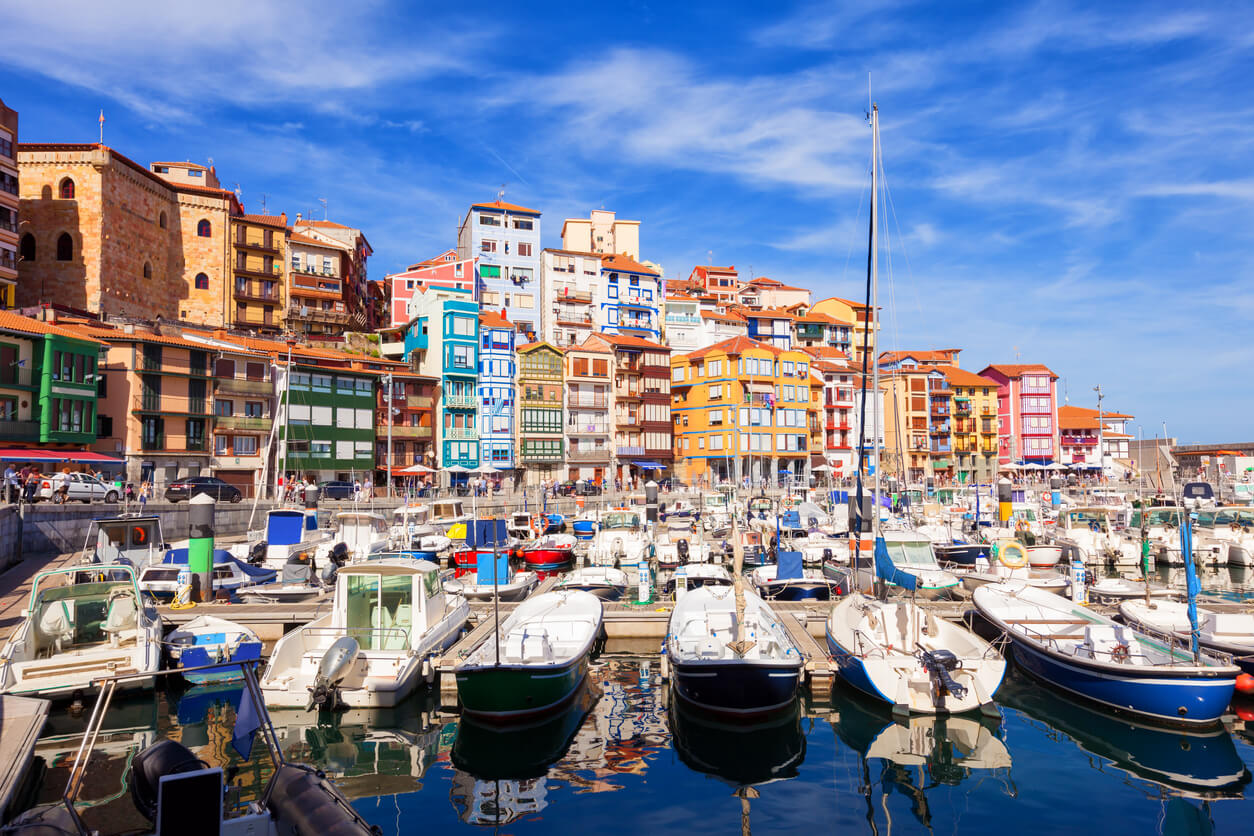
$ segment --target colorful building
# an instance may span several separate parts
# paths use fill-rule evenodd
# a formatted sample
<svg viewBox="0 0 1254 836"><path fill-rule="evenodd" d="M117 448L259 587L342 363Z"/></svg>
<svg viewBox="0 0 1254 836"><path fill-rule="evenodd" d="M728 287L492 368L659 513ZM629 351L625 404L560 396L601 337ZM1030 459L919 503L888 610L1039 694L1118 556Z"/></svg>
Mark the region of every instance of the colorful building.
<svg viewBox="0 0 1254 836"><path fill-rule="evenodd" d="M389 316L384 324L391 327L403 326L410 320L409 305L417 289L442 288L473 291L474 283L474 259L458 260L456 249L451 249L434 257L410 266L403 272L386 276L385 281L390 287Z"/></svg>
<svg viewBox="0 0 1254 836"><path fill-rule="evenodd" d="M566 475L563 471L564 453L564 350L545 342L535 342L518 346L517 398L519 414L517 437L518 462L525 472L525 484L529 486L565 480Z"/></svg>
<svg viewBox="0 0 1254 836"><path fill-rule="evenodd" d="M770 309L752 310L738 307L735 312L744 317L747 323L747 334L749 338L772 345L784 351L792 350L794 315L781 309Z"/></svg>
<svg viewBox="0 0 1254 836"><path fill-rule="evenodd" d="M1060 461L1065 464L1080 465L1093 469L1115 466L1131 469L1133 464L1130 452L1132 436L1126 432L1127 423L1133 419L1133 415L1070 405L1059 405L1057 410L1061 456Z"/></svg>
<svg viewBox="0 0 1254 836"><path fill-rule="evenodd" d="M327 220L302 220L298 213L292 232L300 234L303 238L334 246L341 255L338 273L341 289L340 301L347 316L345 327L341 329L363 331L377 329L382 324L375 321L377 312L371 302L371 296L368 285L368 257L374 253L361 230Z"/></svg>
<svg viewBox="0 0 1254 836"><path fill-rule="evenodd" d="M497 199L497 202L472 204L459 228L457 260L466 261L476 257L474 299L486 310L504 311L504 317L529 339L536 339L540 326L540 260L541 212Z"/></svg>
<svg viewBox="0 0 1254 836"><path fill-rule="evenodd" d="M819 411L823 442L820 448L825 464L833 468L834 475L838 477L851 475L856 467L853 444L855 423L853 413L857 406L854 383L860 377L859 370L853 368L842 358L823 359L817 356L811 363L811 374L815 379L811 389L820 389L822 396Z"/></svg>
<svg viewBox="0 0 1254 836"><path fill-rule="evenodd" d="M787 285L782 282L765 277L756 277L741 287L738 293L738 303L751 308L787 308L797 305L808 306L810 302L810 291L805 288Z"/></svg>
<svg viewBox="0 0 1254 836"><path fill-rule="evenodd" d="M787 351L744 337L738 337L697 351L671 357L672 406L677 474L683 479L704 480L708 485L724 480L739 481L746 475L756 484L764 479L771 483L793 480L805 484L810 476L810 414L813 410L809 355L798 351Z"/></svg>
<svg viewBox="0 0 1254 836"><path fill-rule="evenodd" d="M19 176L16 158L19 119L18 112L8 107L0 99L0 309L12 308L16 303L16 287L18 278L19 240L18 236L19 198Z"/></svg>
<svg viewBox="0 0 1254 836"><path fill-rule="evenodd" d="M612 443L612 427L610 422L613 351L603 338L589 336L583 343L565 349L566 425L566 453L567 477L572 480L589 479L598 484L607 479L614 454Z"/></svg>
<svg viewBox="0 0 1254 836"><path fill-rule="evenodd" d="M1058 460L1061 456L1057 416L1056 380L1058 376L1043 364L992 364L983 369L979 375L998 382L999 462L1004 465L1016 462L1047 464Z"/></svg>
<svg viewBox="0 0 1254 836"><path fill-rule="evenodd" d="M996 479L998 470L997 455L998 451L997 382L955 366L943 365L939 367L952 391L951 404L951 446L954 463L951 477L958 483L987 483Z"/></svg>
<svg viewBox="0 0 1254 836"><path fill-rule="evenodd" d="M289 305L286 311L286 325L289 330L312 339L330 339L340 336L349 326L349 311L344 299L344 265L348 263L349 253L345 246L333 240L313 237L297 232L291 232L286 243L289 249L288 292Z"/></svg>
<svg viewBox="0 0 1254 836"><path fill-rule="evenodd" d="M869 305L837 297L830 297L814 303L808 309L809 313L821 313L841 322L852 323L850 357L856 365L861 366L864 352L863 347L864 339L868 342L870 359L878 357L878 335L879 327L875 316L871 315Z"/></svg>
<svg viewBox="0 0 1254 836"><path fill-rule="evenodd" d="M214 379L213 404L214 417L212 453L209 464L214 475L236 486L249 498L267 493L266 474L273 476L272 430L279 408L270 355L219 339L205 339L206 350L212 351ZM280 343L272 343L275 352L285 347Z"/></svg>
<svg viewBox="0 0 1254 836"><path fill-rule="evenodd" d="M299 359L294 354L289 388L282 392L279 409L277 467L279 471L299 478L309 476L317 481L364 479L373 473L375 466L375 412L377 375L354 367L347 359L337 363Z"/></svg>
<svg viewBox="0 0 1254 836"><path fill-rule="evenodd" d="M601 334L590 337L588 344L606 346L613 356L612 427L614 440L611 476L624 484L667 476L674 460L670 405L670 348L651 341L629 336Z"/></svg>
<svg viewBox="0 0 1254 836"><path fill-rule="evenodd" d="M723 267L708 265L699 265L694 267L687 281L688 284L697 286L723 303L739 303L739 292L742 286L738 273L734 265Z"/></svg>
<svg viewBox="0 0 1254 836"><path fill-rule="evenodd" d="M415 465L436 469L435 437L436 415L435 403L440 383L438 379L419 375L396 368L380 374L375 417L376 445L375 454L376 484L386 484L389 461L388 439L391 439L391 465L393 474ZM394 483L403 484L403 478L394 476Z"/></svg>
<svg viewBox="0 0 1254 836"><path fill-rule="evenodd" d="M640 221L617 219L614 211L602 210L591 210L589 219L565 219L562 229L562 249L574 251L607 255L619 254L638 261L640 257L639 234Z"/></svg>
<svg viewBox="0 0 1254 836"><path fill-rule="evenodd" d="M624 255L614 255L602 258L601 274L604 296L594 291L593 315L601 332L657 340L661 334L661 309L663 297L662 279L659 272Z"/></svg>
<svg viewBox="0 0 1254 836"><path fill-rule="evenodd" d="M598 254L562 249L547 248L541 252L541 309L540 326L543 339L562 349L580 344L591 334L599 330L594 319L594 298L604 299L604 288L601 278L602 257Z"/></svg>
<svg viewBox="0 0 1254 836"><path fill-rule="evenodd" d="M517 334L514 324L496 312L484 310L479 313L479 337L480 341L477 391L480 462L500 470L511 469L516 465L514 424L516 371L515 338Z"/></svg>
<svg viewBox="0 0 1254 836"><path fill-rule="evenodd" d="M853 356L852 347L852 323L838 320L826 314L805 310L805 306L799 306L795 311L793 345L799 348L818 348L823 347L834 348L849 357Z"/></svg>
<svg viewBox="0 0 1254 836"><path fill-rule="evenodd" d="M235 327L263 332L276 333L283 327L286 304L287 239L289 234L286 216L245 215L231 217L232 273L234 277L229 323Z"/></svg>

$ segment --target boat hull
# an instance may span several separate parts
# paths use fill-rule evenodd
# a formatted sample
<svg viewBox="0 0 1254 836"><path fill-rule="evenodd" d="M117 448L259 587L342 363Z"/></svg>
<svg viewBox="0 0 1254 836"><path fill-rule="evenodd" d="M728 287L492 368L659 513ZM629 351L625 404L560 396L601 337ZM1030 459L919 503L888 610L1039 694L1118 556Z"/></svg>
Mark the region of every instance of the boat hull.
<svg viewBox="0 0 1254 836"><path fill-rule="evenodd" d="M960 566L974 566L978 557L988 557L990 547L986 544L953 544L949 545L937 545L933 547L937 558L939 562L952 564Z"/></svg>
<svg viewBox="0 0 1254 836"><path fill-rule="evenodd" d="M786 602L811 601L831 601L831 589L828 583L808 581L783 581L762 584L758 585L758 594L766 600Z"/></svg>
<svg viewBox="0 0 1254 836"><path fill-rule="evenodd" d="M713 713L742 717L767 714L789 708L797 694L800 682L800 664L774 663L747 661L675 663L672 671L675 693L688 704Z"/></svg>
<svg viewBox="0 0 1254 836"><path fill-rule="evenodd" d="M589 584L562 584L558 587L563 590L568 589L587 592L604 601L619 601L626 592L626 587L610 584Z"/></svg>
<svg viewBox="0 0 1254 836"><path fill-rule="evenodd" d="M524 550L522 556L527 568L534 571L555 571L570 565L573 561L573 551L565 549L531 549Z"/></svg>
<svg viewBox="0 0 1254 836"><path fill-rule="evenodd" d="M509 724L531 720L560 709L576 694L587 673L588 658L586 653L561 666L553 665L534 666L518 665L483 666L459 669L456 673L458 695L464 711L484 721Z"/></svg>

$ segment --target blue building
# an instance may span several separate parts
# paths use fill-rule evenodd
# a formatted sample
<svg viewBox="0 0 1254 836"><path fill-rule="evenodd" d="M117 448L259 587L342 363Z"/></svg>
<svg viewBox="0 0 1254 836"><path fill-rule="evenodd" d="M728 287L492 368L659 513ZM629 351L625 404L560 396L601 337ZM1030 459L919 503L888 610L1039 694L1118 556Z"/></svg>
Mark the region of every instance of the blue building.
<svg viewBox="0 0 1254 836"><path fill-rule="evenodd" d="M614 255L603 258L600 277L603 293L594 295L598 302L597 323L601 332L642 338L656 341L660 339L661 313L663 298L662 279L658 272L624 255Z"/></svg>
<svg viewBox="0 0 1254 836"><path fill-rule="evenodd" d="M479 351L477 397L479 413L479 428L480 462L498 469L513 468L516 462L514 422L516 397L517 359L515 353L516 332L513 324L499 314L491 311L482 311L479 315Z"/></svg>
<svg viewBox="0 0 1254 836"><path fill-rule="evenodd" d="M498 200L493 203L472 204L458 231L458 259L479 258L475 265L474 298L484 310L502 311L506 319L529 340L536 340L539 332L541 298L540 279L540 255L541 215L539 211Z"/></svg>
<svg viewBox="0 0 1254 836"><path fill-rule="evenodd" d="M440 380L437 428L437 446L440 467L460 466L472 469L479 467L478 398L476 389L479 363L479 307L468 290L445 288L426 288L416 292L409 308L411 319L404 336L404 356L419 373Z"/></svg>
<svg viewBox="0 0 1254 836"><path fill-rule="evenodd" d="M767 309L755 311L741 311L747 322L749 338L762 342L784 351L792 350L794 320L795 316L786 311Z"/></svg>

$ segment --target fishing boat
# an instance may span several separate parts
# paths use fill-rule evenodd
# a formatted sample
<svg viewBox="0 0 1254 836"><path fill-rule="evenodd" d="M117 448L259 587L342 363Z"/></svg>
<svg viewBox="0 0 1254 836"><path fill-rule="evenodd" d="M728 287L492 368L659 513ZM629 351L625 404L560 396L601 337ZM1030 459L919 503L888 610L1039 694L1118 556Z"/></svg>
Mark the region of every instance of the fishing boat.
<svg viewBox="0 0 1254 836"><path fill-rule="evenodd" d="M382 514L364 511L348 511L337 513L334 518L334 534L312 551L320 558L327 558L334 547L342 543L346 548L350 561L363 560L369 555L389 548L390 536L387 521Z"/></svg>
<svg viewBox="0 0 1254 836"><path fill-rule="evenodd" d="M589 566L575 569L562 575L558 581L556 590L580 590L592 594L605 601L617 601L625 594L628 584L628 575L620 569L607 566Z"/></svg>
<svg viewBox="0 0 1254 836"><path fill-rule="evenodd" d="M0 692L55 699L96 692L96 679L119 671L152 672L160 669L162 654L162 624L154 608L145 607L134 567L120 563L48 570L35 576L23 618L0 651ZM127 679L124 688L151 687L151 679Z"/></svg>
<svg viewBox="0 0 1254 836"><path fill-rule="evenodd" d="M266 524L261 532L252 532L249 543L234 547L231 555L277 571L294 555L304 551L312 553L332 544L333 530L318 527L317 507L309 509L277 508L266 512Z"/></svg>
<svg viewBox="0 0 1254 836"><path fill-rule="evenodd" d="M459 698L465 712L493 722L513 724L528 721L558 710L573 698L587 674L588 656L602 626L602 601L595 596L581 590L548 592L521 602L498 628L456 665L455 674Z"/></svg>
<svg viewBox="0 0 1254 836"><path fill-rule="evenodd" d="M561 533L550 533L542 536L537 540L521 549L521 556L528 569L541 572L554 572L570 566L573 560L576 541L573 535Z"/></svg>
<svg viewBox="0 0 1254 836"><path fill-rule="evenodd" d="M495 556L489 553L482 556L475 570L460 574L446 573L443 579L443 588L447 594L460 596L468 601L490 601L496 598L504 602L522 601L538 583L537 573L529 571L510 572L508 553L502 553ZM496 568L492 569L494 559Z"/></svg>
<svg viewBox="0 0 1254 836"><path fill-rule="evenodd" d="M447 529L451 526L468 522L472 517L464 509L463 501L459 499L437 499L430 503L430 522L438 528L443 529L447 534Z"/></svg>
<svg viewBox="0 0 1254 836"><path fill-rule="evenodd" d="M1246 612L1217 612L1198 605L1196 613L1200 646L1214 652L1232 656L1235 663L1246 673L1254 674L1254 616ZM1187 644L1191 641L1192 628L1187 603L1167 600L1152 600L1147 603L1143 598L1126 600L1118 606L1124 622L1142 631L1172 638Z"/></svg>
<svg viewBox="0 0 1254 836"><path fill-rule="evenodd" d="M474 570L481 558L504 554L512 554L518 545L518 541L508 534L508 527L505 520L492 518L474 520L465 524L464 543L454 544L451 556L451 564L455 566L458 575Z"/></svg>
<svg viewBox="0 0 1254 836"><path fill-rule="evenodd" d="M1240 669L1225 659L1206 652L1195 656L1052 593L1022 585L992 584L977 588L972 599L980 613L1013 642L1017 663L1038 679L1116 710L1138 714L1163 722L1191 725L1215 723L1229 704Z"/></svg>
<svg viewBox="0 0 1254 836"><path fill-rule="evenodd" d="M437 566L429 562L390 558L352 563L338 570L331 612L285 635L276 644L260 682L267 706L330 709L342 705L352 707L390 707L411 694L422 680L434 677L430 659L453 644L469 617L469 604L462 598L443 593Z"/></svg>
<svg viewBox="0 0 1254 836"><path fill-rule="evenodd" d="M798 551L779 551L777 563L756 567L750 574L750 579L759 595L766 600L791 601L828 601L849 591L849 570L845 569L844 584L838 579L828 579L821 569L804 568L802 554Z"/></svg>
<svg viewBox="0 0 1254 836"><path fill-rule="evenodd" d="M262 641L254 631L236 623L211 615L200 615L171 631L166 638L167 653L174 668L199 668L226 662L258 661L261 657ZM219 667L211 670L189 671L183 675L188 682L199 684L243 680L242 668Z"/></svg>
<svg viewBox="0 0 1254 836"><path fill-rule="evenodd" d="M511 512L507 525L507 535L520 541L527 541L536 537L539 532L533 516L528 512Z"/></svg>
<svg viewBox="0 0 1254 836"><path fill-rule="evenodd" d="M230 595L237 595L256 586L273 583L278 575L275 570L247 564L235 557L227 550L215 549L213 557L212 583L214 592L222 591ZM189 559L189 549L183 548L169 550L160 563L150 564L140 571L138 581L141 590L159 601L168 602L174 598L180 585L179 575L188 571Z"/></svg>
<svg viewBox="0 0 1254 836"><path fill-rule="evenodd" d="M335 545L327 556L323 571L319 573L317 561L308 552L301 552L290 557L275 582L246 587L239 591L238 596L243 603L301 603L318 599L334 586L333 581L334 572L348 562L348 552L346 544L340 543Z"/></svg>
<svg viewBox="0 0 1254 836"><path fill-rule="evenodd" d="M540 517L542 527L541 534L547 535L554 534L565 533L567 528L565 516L557 513L541 514Z"/></svg>
<svg viewBox="0 0 1254 836"><path fill-rule="evenodd" d="M618 566L640 563L651 556L652 546L645 534L639 513L628 509L615 509L603 513L600 522L600 528L589 547L588 558L593 565Z"/></svg>
<svg viewBox="0 0 1254 836"><path fill-rule="evenodd" d="M167 549L161 526L160 518L153 515L123 514L94 520L90 523L83 548L84 562L96 564L129 564L140 570L152 563L160 563Z"/></svg>
<svg viewBox="0 0 1254 836"><path fill-rule="evenodd" d="M787 708L794 701L799 687L803 657L767 602L749 590L707 585L680 595L669 619L665 651L676 695L699 710L744 717L767 714Z"/></svg>
<svg viewBox="0 0 1254 836"><path fill-rule="evenodd" d="M599 527L599 521L594 512L586 511L571 521L572 531L576 539L580 541L589 541L593 539Z"/></svg>
<svg viewBox="0 0 1254 836"><path fill-rule="evenodd" d="M682 531L668 530L664 536L655 540L654 545L657 564L660 569L674 569L683 564L710 562L710 546L690 530Z"/></svg>

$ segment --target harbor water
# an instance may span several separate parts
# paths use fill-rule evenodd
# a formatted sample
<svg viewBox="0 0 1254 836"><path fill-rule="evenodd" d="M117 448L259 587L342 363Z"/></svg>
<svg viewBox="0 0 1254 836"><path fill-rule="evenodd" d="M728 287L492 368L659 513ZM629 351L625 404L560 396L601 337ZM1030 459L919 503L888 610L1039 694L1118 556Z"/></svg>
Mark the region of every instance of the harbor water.
<svg viewBox="0 0 1254 836"><path fill-rule="evenodd" d="M510 833L915 833L1000 833L1026 827L1032 832L1183 833L1248 833L1254 809L1249 783L1254 762L1254 704L1241 706L1232 724L1205 731L1156 728L1081 705L1015 672L997 694L1002 719L916 717L897 724L884 708L837 688L829 704L799 703L793 710L756 725L718 723L674 703L659 676L658 659L607 652L594 663L587 685L568 710L541 725L515 731L484 726L437 709L434 695L421 693L396 709L321 715L291 710L272 712L274 727L287 758L316 766L332 777L366 819L386 834L470 832L487 827ZM231 743L238 689L221 686L130 698L111 712L88 772L82 812L88 825L110 834L145 826L131 802L126 777L129 760L147 744L165 737L180 740L210 765L239 768L229 803L244 803L260 794L271 768L259 739L246 761ZM39 801L60 795L86 716L57 710L35 752L45 764Z"/></svg>

